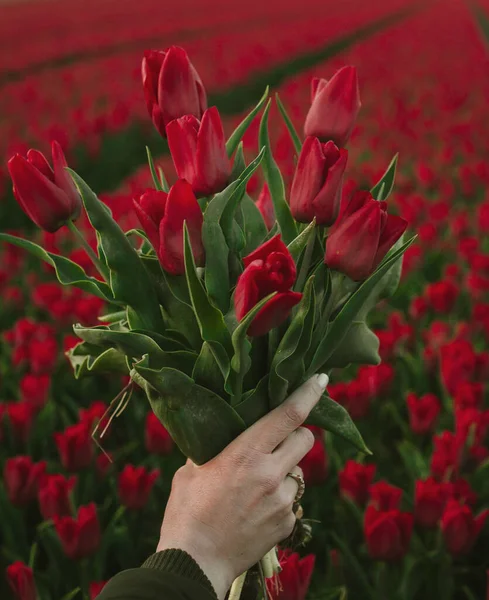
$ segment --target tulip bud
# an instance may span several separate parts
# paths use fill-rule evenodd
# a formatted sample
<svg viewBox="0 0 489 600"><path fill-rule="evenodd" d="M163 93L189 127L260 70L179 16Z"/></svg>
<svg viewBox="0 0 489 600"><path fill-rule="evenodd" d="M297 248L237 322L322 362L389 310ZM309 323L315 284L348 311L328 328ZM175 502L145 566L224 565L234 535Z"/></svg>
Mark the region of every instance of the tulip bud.
<svg viewBox="0 0 489 600"><path fill-rule="evenodd" d="M103 589L107 583L107 581L100 581L98 582L91 582L89 586L89 592L90 600L96 600L96 599L102 591Z"/></svg>
<svg viewBox="0 0 489 600"><path fill-rule="evenodd" d="M207 100L204 86L196 70L190 61L185 50L179 47L172 46L166 52L158 51L145 51L142 63L142 79L145 98L149 114L157 130L162 136L166 136L165 129L169 122L185 115L193 115L199 120L207 107Z"/></svg>
<svg viewBox="0 0 489 600"><path fill-rule="evenodd" d="M314 78L312 82L312 103L306 118L304 129L305 135L316 137L323 142L331 140L339 147L344 147L352 132L361 106L356 67L346 66L336 72L330 80Z"/></svg>
<svg viewBox="0 0 489 600"><path fill-rule="evenodd" d="M376 466L372 464L368 465L363 465L352 460L348 460L345 464L344 468L339 474L339 484L342 495L349 498L358 505L363 505L367 502L369 489L376 471Z"/></svg>
<svg viewBox="0 0 489 600"><path fill-rule="evenodd" d="M401 489L382 480L370 486L369 492L372 503L376 508L382 511L387 511L397 509L401 501L402 495L402 491Z"/></svg>
<svg viewBox="0 0 489 600"><path fill-rule="evenodd" d="M63 517L54 516L54 521L55 529L61 542L64 551L68 558L74 560L78 560L93 555L100 545L101 534L95 503L79 507L77 517L75 518L67 516Z"/></svg>
<svg viewBox="0 0 489 600"><path fill-rule="evenodd" d="M290 206L292 214L297 221L304 222L311 222L315 216L318 225L333 225L338 215L340 206L343 176L346 166L348 154L346 150L340 149L331 141L323 144L316 137L308 137L305 141L299 157L292 185L290 197Z"/></svg>
<svg viewBox="0 0 489 600"><path fill-rule="evenodd" d="M203 266L205 255L201 234L203 221L203 216L200 207L188 182L184 180L178 180L172 187L168 194L162 191L148 190L141 196L133 201L134 208L141 224L149 239L155 251L164 270L173 275L180 275L185 273L183 229L185 222L187 226L194 257L197 266Z"/></svg>
<svg viewBox="0 0 489 600"><path fill-rule="evenodd" d="M53 170L42 153L36 150L29 150L26 159L18 154L11 158L8 163L8 168L12 179L14 195L23 210L32 221L41 228L49 232L55 232L68 221L77 219L81 211L81 200L75 185L66 169L67 163L59 142L53 141L52 148Z"/></svg>
<svg viewBox="0 0 489 600"><path fill-rule="evenodd" d="M417 480L415 486L415 518L417 523L423 527L431 528L436 527L441 517L451 489L451 484L436 481L432 476L424 480Z"/></svg>
<svg viewBox="0 0 489 600"><path fill-rule="evenodd" d="M374 200L369 192L358 191L350 200L331 229L326 244L325 262L329 268L340 271L355 281L365 280L372 274L389 250L401 236L407 227L407 222L400 217L387 214L387 203Z"/></svg>
<svg viewBox="0 0 489 600"><path fill-rule="evenodd" d="M153 411L149 411L146 418L145 437L145 444L147 451L153 454L161 455L165 456L171 453L174 445L173 440L169 433L156 416Z"/></svg>
<svg viewBox="0 0 489 600"><path fill-rule="evenodd" d="M26 444L30 434L36 412L36 408L32 404L27 401L22 401L20 402L9 402L7 405L6 410L10 423L10 425L14 438Z"/></svg>
<svg viewBox="0 0 489 600"><path fill-rule="evenodd" d="M90 426L85 422L81 422L66 428L64 432L60 433L58 432L53 435L56 443L63 467L67 470L73 472L89 467L94 457L94 444L91 437Z"/></svg>
<svg viewBox="0 0 489 600"><path fill-rule="evenodd" d="M441 410L441 404L439 400L434 394L428 393L418 398L414 393L409 393L406 399L409 415L410 425L413 432L422 435L431 432L435 427L438 416Z"/></svg>
<svg viewBox="0 0 489 600"><path fill-rule="evenodd" d="M6 489L10 502L16 506L22 507L27 505L36 498L40 481L45 474L46 466L46 462L33 463L29 456L17 456L6 459L4 466L4 480Z"/></svg>
<svg viewBox="0 0 489 600"><path fill-rule="evenodd" d="M364 531L368 549L370 556L376 560L391 561L398 561L408 552L412 532L413 520L413 516L408 513L404 513L396 509L385 511L378 510L374 506L370 506L366 509L364 523Z"/></svg>
<svg viewBox="0 0 489 600"><path fill-rule="evenodd" d="M70 495L76 482L76 476L66 478L58 473L53 475L48 475L41 484L38 495L40 511L45 520L52 519L56 517L71 516L71 500Z"/></svg>
<svg viewBox="0 0 489 600"><path fill-rule="evenodd" d="M136 467L128 463L119 475L118 486L119 497L122 504L128 508L135 510L143 508L147 504L150 493L159 474L159 470L147 471L144 466Z"/></svg>
<svg viewBox="0 0 489 600"><path fill-rule="evenodd" d="M201 122L194 115L187 115L170 122L167 127L168 142L175 168L179 177L188 181L197 197L207 196L223 190L228 183L231 175L231 164L227 155L223 127L219 113L216 107L212 107L204 112Z"/></svg>
<svg viewBox="0 0 489 600"><path fill-rule="evenodd" d="M259 336L265 334L285 321L293 307L301 301L302 294L290 290L296 279L296 266L290 253L278 234L243 259L245 268L238 280L234 297L236 316L239 321L261 300L273 292L278 292L261 309L255 317L250 326L247 333L251 336Z"/></svg>
<svg viewBox="0 0 489 600"><path fill-rule="evenodd" d="M489 514L489 510L484 510L475 518L469 506L462 504L453 499L448 501L441 520L441 527L446 546L449 552L455 556L466 554L471 550L485 523L486 519Z"/></svg>
<svg viewBox="0 0 489 600"><path fill-rule="evenodd" d="M303 472L303 475L306 485L321 485L326 480L328 472L328 459L322 439L316 439L312 448L299 464Z"/></svg>
<svg viewBox="0 0 489 600"><path fill-rule="evenodd" d="M20 561L16 561L8 566L6 570L7 581L14 595L15 600L37 600L37 593L32 569Z"/></svg>
<svg viewBox="0 0 489 600"><path fill-rule="evenodd" d="M257 202L256 200L256 205L262 216L266 226L268 230L271 230L276 220L274 208L273 203L269 189L267 184L265 183L259 196Z"/></svg>
<svg viewBox="0 0 489 600"><path fill-rule="evenodd" d="M267 584L273 589L269 589L270 595L275 600L305 600L310 584L315 564L315 556L311 554L301 558L298 553L292 553L290 550L280 551L278 558L279 559L281 570L278 576L279 585L275 587L273 578L267 579Z"/></svg>

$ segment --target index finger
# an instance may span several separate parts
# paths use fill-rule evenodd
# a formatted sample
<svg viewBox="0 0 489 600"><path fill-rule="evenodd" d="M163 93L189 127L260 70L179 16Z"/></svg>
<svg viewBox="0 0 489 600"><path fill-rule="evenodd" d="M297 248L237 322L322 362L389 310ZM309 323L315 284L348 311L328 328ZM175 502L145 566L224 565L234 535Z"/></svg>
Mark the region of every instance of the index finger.
<svg viewBox="0 0 489 600"><path fill-rule="evenodd" d="M239 445L243 444L252 446L256 450L266 453L270 453L294 431L302 425L323 394L330 378L325 374L319 374L312 377L295 391L279 406L266 415L241 434L235 441Z"/></svg>

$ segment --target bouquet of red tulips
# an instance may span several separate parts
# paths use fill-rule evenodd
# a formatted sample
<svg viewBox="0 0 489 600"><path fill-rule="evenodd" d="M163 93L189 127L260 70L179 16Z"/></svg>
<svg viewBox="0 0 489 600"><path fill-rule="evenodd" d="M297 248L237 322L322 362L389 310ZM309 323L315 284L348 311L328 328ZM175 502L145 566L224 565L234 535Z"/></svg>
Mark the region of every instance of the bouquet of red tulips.
<svg viewBox="0 0 489 600"><path fill-rule="evenodd" d="M218 109L207 107L205 88L183 49L174 47L165 52L146 52L142 65L143 83L149 113L156 128L167 141L179 180L170 188L147 150L154 186L134 200L134 209L142 228L123 232L108 208L76 173L68 169L60 146L53 143L53 168L41 153L31 149L26 158L16 155L9 163L15 195L22 208L38 226L52 233L66 224L84 247L99 272L99 277L89 276L81 266L30 241L2 233L0 239L25 248L53 267L61 284L76 286L104 300L110 308L98 327L73 326L81 342L68 353L77 377L98 371L124 373L130 378L121 400L125 401L133 384L143 388L154 411L185 455L200 464L212 458L242 431L279 404L310 375L355 364L377 364L379 341L367 324L369 311L395 291L399 280L402 256L413 240L403 241L406 221L388 213L386 200L393 188L397 157L370 191L358 191L350 198L342 198L342 182L349 154L345 148L360 107L356 70L345 66L329 80L313 81L313 101L304 126L306 139L302 142L278 97L277 102L299 157L290 193L286 193L284 181L272 154L268 131L269 108L268 90L226 141ZM362 451L369 451L345 409L325 394L307 421L348 440ZM262 108L257 157L247 165L244 158L242 137ZM247 194L247 182L261 168L268 187L256 203ZM96 235L97 247L92 248L74 222L84 210Z"/></svg>

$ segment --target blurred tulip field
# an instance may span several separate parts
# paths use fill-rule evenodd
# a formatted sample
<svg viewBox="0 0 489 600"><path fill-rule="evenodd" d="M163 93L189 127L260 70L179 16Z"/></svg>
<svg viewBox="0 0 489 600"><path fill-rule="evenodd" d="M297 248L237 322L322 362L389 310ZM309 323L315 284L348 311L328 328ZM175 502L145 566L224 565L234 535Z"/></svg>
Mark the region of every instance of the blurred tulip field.
<svg viewBox="0 0 489 600"><path fill-rule="evenodd" d="M65 226L52 233L37 228L15 201L7 161L34 148L51 158L51 143L57 140L69 164L96 191L125 230L140 227L132 200L153 185L145 146L172 185L177 178L166 141L152 125L140 77L144 50L183 46L204 83L209 105L218 107L227 136L269 87L273 100L270 121L272 148L289 193L298 158L274 99L277 93L301 138L311 102L311 78L329 78L345 64L357 68L362 106L348 145L349 156L343 187L343 200L358 189L369 190L379 180L395 154L399 154L395 186L387 202L391 213L403 217L418 237L405 254L400 285L394 296L380 305L369 325L380 340L381 364L347 368L331 374L329 395L348 410L373 454L366 457L342 440L314 428L316 444L301 463L307 487L302 503L305 519L312 522L312 540L302 548L284 552L280 584L269 591L271 600L481 600L489 597L489 108L489 0L341 0L249 0L243 3L220 0L86 0L78 4L64 0L3 0L0 9L0 231L24 236L96 273L92 263ZM127 407L109 423L105 411L127 382L127 377L92 373L85 363L77 380L65 353L78 343L72 324L95 326L107 311L103 300L78 289L60 286L51 267L14 246L0 244L0 600L94 600L107 580L121 570L139 566L155 549L173 474L186 461L139 391L135 391ZM248 163L258 154L258 116L244 136L244 156ZM250 178L246 191L255 201L266 191L261 173ZM98 425L97 444L91 436Z"/></svg>

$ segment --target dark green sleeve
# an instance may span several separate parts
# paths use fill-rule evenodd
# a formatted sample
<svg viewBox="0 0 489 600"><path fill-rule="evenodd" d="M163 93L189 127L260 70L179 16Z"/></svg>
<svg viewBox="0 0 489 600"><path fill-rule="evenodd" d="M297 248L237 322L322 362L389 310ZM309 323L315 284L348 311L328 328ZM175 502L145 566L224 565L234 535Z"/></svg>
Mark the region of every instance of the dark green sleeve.
<svg viewBox="0 0 489 600"><path fill-rule="evenodd" d="M112 578L106 585L96 600L216 600L216 595L210 582L202 570L192 557L182 550L170 549L152 555L145 562L142 567L123 571Z"/></svg>

